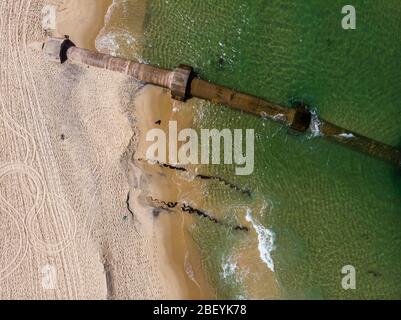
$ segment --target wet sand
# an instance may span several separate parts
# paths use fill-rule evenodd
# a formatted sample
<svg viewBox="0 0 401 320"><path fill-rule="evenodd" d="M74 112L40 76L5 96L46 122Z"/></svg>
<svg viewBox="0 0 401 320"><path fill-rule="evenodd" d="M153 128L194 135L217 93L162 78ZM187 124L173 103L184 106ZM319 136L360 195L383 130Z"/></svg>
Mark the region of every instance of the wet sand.
<svg viewBox="0 0 401 320"><path fill-rule="evenodd" d="M141 170L142 178L140 197L144 205L156 208L169 208L163 202L179 203L184 199L188 199L187 194L191 193L191 198L200 200L203 196L202 184L194 181L194 177L186 172L177 173L177 171L165 168L151 161L146 156L146 149L151 143L145 141L146 133L152 129L160 129L168 133L168 121L177 121L178 130L192 127L194 100L185 104L172 100L170 91L153 86L148 85L141 90L135 100L136 112L136 118L141 120L138 124L138 146L133 158L134 163ZM185 293L184 299L215 299L215 294L208 282L204 272L200 253L190 233L195 217L181 211L178 206L169 210L155 210L156 222L161 238L167 249L167 254L166 258L173 267L172 272L178 276L181 285Z"/></svg>
<svg viewBox="0 0 401 320"><path fill-rule="evenodd" d="M111 0L84 0L86 1L78 0L65 0L58 8L57 29L57 33L59 36L68 35L72 38L77 46L93 50L95 49L95 41L97 36L103 27L106 13L113 1Z"/></svg>

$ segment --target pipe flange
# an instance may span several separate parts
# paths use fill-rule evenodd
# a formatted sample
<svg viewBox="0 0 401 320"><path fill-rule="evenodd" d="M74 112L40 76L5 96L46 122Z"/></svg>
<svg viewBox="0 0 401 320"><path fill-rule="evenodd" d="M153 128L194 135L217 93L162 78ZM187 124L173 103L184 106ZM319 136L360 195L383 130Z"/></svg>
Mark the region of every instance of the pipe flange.
<svg viewBox="0 0 401 320"><path fill-rule="evenodd" d="M171 94L173 99L184 102L188 99L190 91L190 85L193 75L193 67L186 65L181 65L176 68L173 72L170 88L171 88Z"/></svg>

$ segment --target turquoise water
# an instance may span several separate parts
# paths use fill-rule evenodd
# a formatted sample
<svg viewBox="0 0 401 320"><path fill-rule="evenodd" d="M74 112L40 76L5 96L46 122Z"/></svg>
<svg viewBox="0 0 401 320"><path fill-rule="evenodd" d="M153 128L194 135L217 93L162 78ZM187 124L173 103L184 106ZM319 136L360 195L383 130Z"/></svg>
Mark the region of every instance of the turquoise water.
<svg viewBox="0 0 401 320"><path fill-rule="evenodd" d="M299 100L308 104L324 119L394 146L401 146L401 103L398 98L401 87L401 2L394 0L375 0L353 1L357 14L357 30L345 30L341 28L343 1L233 0L153 0L147 2L143 36L133 35L129 14L138 5L136 0L126 0L114 14L114 21L119 21L118 29L110 22L107 31L119 35L115 39L120 45L118 54L135 57L131 45L126 45L127 34L134 36L135 48L142 47L141 56L146 62L170 68L182 63L193 65L202 78L287 105ZM209 167L208 171L253 190L253 199L247 199L216 183L209 186L208 208L233 219L244 220L244 207L250 209L260 222L275 233L275 249L272 253L276 276L284 298L334 299L401 298L401 174L394 167L329 142L320 137L294 135L276 124L205 103L198 112L195 120L197 128L255 128L255 172L249 177L234 177L232 167L223 166ZM220 297L250 297L243 278L255 278L255 286L264 286L256 279L263 279L263 275L249 275L237 269L227 277L221 273L221 260L251 245L246 238L222 231L213 226L200 224L194 234L203 254L207 272ZM344 291L341 286L341 268L346 265L354 265L357 273L357 290Z"/></svg>

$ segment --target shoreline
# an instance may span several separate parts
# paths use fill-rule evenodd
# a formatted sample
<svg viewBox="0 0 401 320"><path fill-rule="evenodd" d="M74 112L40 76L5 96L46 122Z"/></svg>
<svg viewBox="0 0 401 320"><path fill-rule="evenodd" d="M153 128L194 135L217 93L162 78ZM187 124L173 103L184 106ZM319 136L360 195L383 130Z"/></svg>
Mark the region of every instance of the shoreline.
<svg viewBox="0 0 401 320"><path fill-rule="evenodd" d="M181 176L175 172L167 171L159 166L137 159L146 159L146 148L148 144L144 138L144 133L152 129L158 129L167 130L169 120L178 120L179 127L191 127L192 117L191 103L182 103L172 100L169 91L148 84L138 94L135 100L135 116L142 121L138 123L139 141L133 162L143 173L143 178L146 182L141 185L145 205L150 207L162 205L157 201L165 201L170 202L180 201L185 193L192 189L192 194L201 200L201 185L193 182L190 177ZM177 210L166 211L158 210L158 216L156 220L161 240L165 245L168 260L173 272L178 278L184 293L183 299L204 299L208 300L216 298L215 293L209 282L203 269L201 254L189 231L193 225L195 218ZM149 196L153 198L156 202L149 201ZM160 120L160 126L154 123ZM173 112L177 108L181 112Z"/></svg>
<svg viewBox="0 0 401 320"><path fill-rule="evenodd" d="M134 166L138 167L140 176L137 180L141 182L138 195L143 194L143 204L150 212L153 207L158 207L161 202L188 202L196 208L202 209L206 208L205 197L208 185L199 180L194 181L194 172L206 170L200 166L193 166L184 174L167 170L137 159L146 159L146 149L149 145L144 138L145 133L152 129L161 129L168 133L168 121L173 120L178 122L179 130L186 128L193 128L195 116L199 109L200 100L194 99L184 104L171 100L170 91L147 85L132 99L135 106L135 113L137 121L138 143L134 157ZM185 293L184 298L199 299L216 299L217 290L211 286L216 282L213 274L220 271L206 269L201 254L205 254L193 238L193 230L203 223L197 218L177 210L158 210L155 224L163 244L167 251L167 255L161 254L169 261L168 265L174 270L162 270L178 278L182 289ZM102 52L114 54L133 59L137 57L141 58L141 48L137 43L143 33L140 23L136 20L133 26L129 23L129 34L119 29L120 25L117 17L124 17L131 12L132 8L126 12L122 12L119 8L115 8L112 15L108 17L113 20L108 27L102 30L99 43L104 43L108 45L101 46ZM269 273L263 280L267 280L269 284L264 290L250 279L248 293L253 297L266 297L271 298L279 296L273 274ZM267 266L260 260L258 250L256 245L252 250L242 253L237 265L251 271L256 270L262 270ZM256 232L252 229L251 233L256 242L258 241ZM131 37L136 40L126 45L125 40ZM148 201L150 197L160 202ZM140 10L135 6L136 16ZM251 259L256 257L256 263ZM243 283L248 286L248 282Z"/></svg>

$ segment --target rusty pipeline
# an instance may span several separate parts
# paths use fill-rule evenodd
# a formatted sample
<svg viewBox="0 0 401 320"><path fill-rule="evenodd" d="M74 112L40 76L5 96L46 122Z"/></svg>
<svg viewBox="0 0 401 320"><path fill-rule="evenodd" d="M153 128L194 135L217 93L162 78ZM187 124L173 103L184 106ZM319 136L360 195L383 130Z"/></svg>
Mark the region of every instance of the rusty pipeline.
<svg viewBox="0 0 401 320"><path fill-rule="evenodd" d="M172 98L180 101L184 101L193 97L203 99L213 103L227 106L234 109L278 122L296 131L303 133L310 129L312 118L311 112L304 107L288 108L266 100L247 94L243 93L197 78L191 66L181 65L174 70L168 70L134 61L88 50L77 47L67 38L50 38L43 44L43 52L48 59L61 63L68 61L118 72L134 78L147 84L151 84L171 90ZM401 167L401 150L343 128L319 118L319 128L322 136L330 140L371 156L387 161Z"/></svg>

